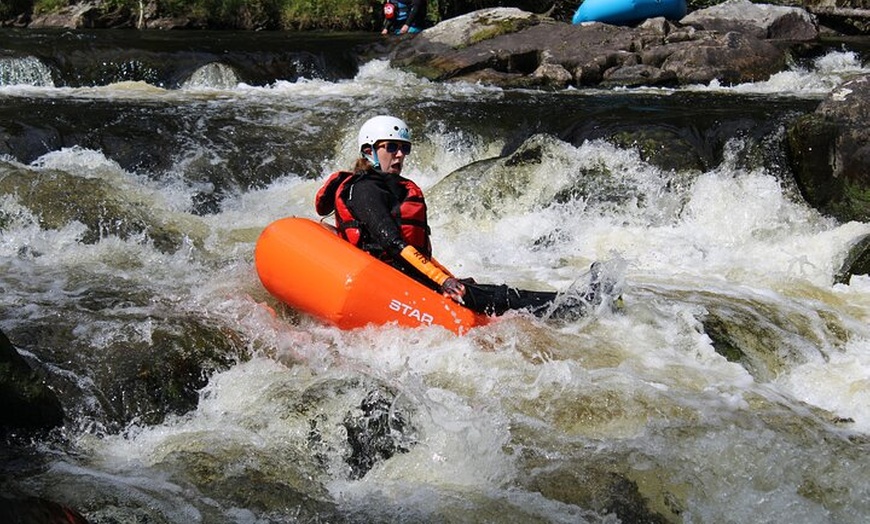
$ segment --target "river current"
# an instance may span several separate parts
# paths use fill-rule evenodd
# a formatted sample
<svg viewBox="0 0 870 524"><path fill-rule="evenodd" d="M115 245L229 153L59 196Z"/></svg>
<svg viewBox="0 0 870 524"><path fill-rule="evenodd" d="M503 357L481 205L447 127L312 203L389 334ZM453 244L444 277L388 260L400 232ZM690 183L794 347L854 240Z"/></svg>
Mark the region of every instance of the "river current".
<svg viewBox="0 0 870 524"><path fill-rule="evenodd" d="M811 111L841 80L870 71L866 56L841 46L804 58L766 82L734 86L700 85L675 89L533 91L425 81L375 60L356 65L346 55L347 47L373 40L367 35L27 32L1 30L0 45L0 327L60 396L67 418L65 426L35 440L5 443L0 491L19 497L36 496L75 508L92 522L159 523L376 522L729 522L864 523L870 514L870 277L835 282L851 246L870 232L868 223L839 223L806 206L795 189L782 148L788 120ZM624 308L558 324L515 313L460 337L438 327L337 330L282 306L261 287L252 261L258 232L284 215L314 217L313 195L328 173L352 165L358 125L379 112L406 118L416 137L405 171L429 194L436 257L461 276L537 289L567 289L599 259L622 285ZM604 139L625 130L677 136L686 149L686 169L662 170L636 144Z"/></svg>

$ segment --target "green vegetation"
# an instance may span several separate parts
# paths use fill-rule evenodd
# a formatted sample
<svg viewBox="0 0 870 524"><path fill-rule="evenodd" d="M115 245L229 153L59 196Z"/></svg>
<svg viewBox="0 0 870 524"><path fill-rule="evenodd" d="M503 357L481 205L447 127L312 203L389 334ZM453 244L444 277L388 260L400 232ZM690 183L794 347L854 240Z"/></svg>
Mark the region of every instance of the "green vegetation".
<svg viewBox="0 0 870 524"><path fill-rule="evenodd" d="M364 26L369 9L367 0L161 0L157 1L159 16L180 17L184 16L202 20L210 27L222 28L241 27L271 29L309 29L314 28L339 29L349 29ZM135 0L114 0L131 2Z"/></svg>
<svg viewBox="0 0 870 524"><path fill-rule="evenodd" d="M36 14L43 14L52 12L60 9L66 6L69 3L65 0L37 0L33 6L33 12Z"/></svg>
<svg viewBox="0 0 870 524"><path fill-rule="evenodd" d="M282 2L281 17L281 27L298 29L321 28L354 28L365 27L373 21L372 10L368 1L364 0L276 0Z"/></svg>
<svg viewBox="0 0 870 524"><path fill-rule="evenodd" d="M195 25L219 29L228 28L284 30L303 29L371 29L379 22L380 0L157 0L153 3L143 0L101 0L97 2L105 12L128 12L133 20L144 10L145 19L164 18L184 18L197 22ZM75 4L78 0L12 0L8 6L6 2L0 3L0 20L9 19L28 12L38 15L54 12Z"/></svg>
<svg viewBox="0 0 870 524"><path fill-rule="evenodd" d="M519 31L528 26L533 25L532 21L525 19L508 19L492 25L485 25L484 29L477 32L472 35L470 42L472 44L487 40L503 34L507 34Z"/></svg>

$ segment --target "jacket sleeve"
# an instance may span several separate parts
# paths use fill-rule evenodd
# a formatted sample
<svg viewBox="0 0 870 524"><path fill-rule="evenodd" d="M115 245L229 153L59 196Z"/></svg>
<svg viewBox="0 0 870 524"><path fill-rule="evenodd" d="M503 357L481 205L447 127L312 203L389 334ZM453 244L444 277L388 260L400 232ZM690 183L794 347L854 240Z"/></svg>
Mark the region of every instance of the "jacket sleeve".
<svg viewBox="0 0 870 524"><path fill-rule="evenodd" d="M446 272L442 266L432 259L419 252L415 247L408 245L402 250L401 254L402 258L418 271L439 286L442 286L448 278L453 278L449 272Z"/></svg>

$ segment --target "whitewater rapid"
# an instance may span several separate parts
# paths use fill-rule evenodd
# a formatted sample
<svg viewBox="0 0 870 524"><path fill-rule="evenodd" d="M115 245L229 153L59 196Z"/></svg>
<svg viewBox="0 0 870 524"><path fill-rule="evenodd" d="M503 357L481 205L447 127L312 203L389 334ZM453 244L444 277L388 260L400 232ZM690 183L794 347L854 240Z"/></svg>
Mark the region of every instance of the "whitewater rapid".
<svg viewBox="0 0 870 524"><path fill-rule="evenodd" d="M267 123L336 138L318 173L289 173L261 185L228 193L214 214L189 212L204 183L185 179L184 166L213 151L192 151L165 174L128 170L95 149L74 147L48 153L26 166L6 157L6 164L36 173L58 171L103 180L186 234L182 248L165 253L141 237L82 243L83 226L73 221L58 229L44 229L33 212L8 195L0 199L3 293L4 329L76 302L75 289L105 279L108 294L141 287L154 294L148 306L131 311L118 302L118 315L78 326L74 336L89 340L95 352L120 341L149 341L164 309L206 318L240 335L250 357L210 376L194 410L152 426L134 422L121 432L105 432L82 421L70 437L79 456L58 458L35 485L75 482L110 497L137 500L169 522L294 522L294 507L270 506L265 494L234 498L191 471L252 484L251 492L285 489L337 505L343 515L377 515L390 522L480 521L617 522L615 515L582 506L560 491L611 465L631 479L655 510L686 522L859 522L868 512L870 462L851 442L866 443L870 427L870 279L865 275L837 285L833 279L854 241L870 233L870 223L838 223L808 207L778 175L763 166L746 168L747 143L734 136L720 164L675 184L674 175L645 162L637 151L594 139L578 146L544 137L544 160L525 173L531 181L522 195L499 201L499 213L456 212L451 203L477 209L479 194L446 192L436 199L448 207L431 210L436 258L462 277L560 291L585 275L592 261L616 260L626 308L558 326L517 313L459 338L437 326L408 330L390 326L343 332L281 307L259 284L251 255L257 235L269 222L285 216L314 217L312 197L329 172L352 165L356 129L333 129L328 122L306 120L308 108L334 103L336 110L367 114L409 98L428 102L504 99L503 90L478 85L430 83L373 61L347 81L299 80L258 87L232 82L225 70L210 84L206 75L181 90L165 90L139 83L59 90L40 81L0 87L0 96L170 103L196 101L216 108L246 103ZM401 434L408 450L378 463L361 479L347 478L342 420L374 386L396 391L395 409L409 417L413 432ZM447 114L418 134L405 171L428 192L437 193L454 170L499 156L506 143L455 127ZM753 85L690 87L715 92L821 98L847 75L868 72L854 53L833 52L817 60L811 69L796 69ZM758 329L748 335L770 359L769 369L754 369L725 357L705 330L705 320L733 316L735 324L751 321ZM607 183L636 196L619 201L590 197L554 203L550 196L596 165L614 175ZM321 438L312 444L314 422Z"/></svg>

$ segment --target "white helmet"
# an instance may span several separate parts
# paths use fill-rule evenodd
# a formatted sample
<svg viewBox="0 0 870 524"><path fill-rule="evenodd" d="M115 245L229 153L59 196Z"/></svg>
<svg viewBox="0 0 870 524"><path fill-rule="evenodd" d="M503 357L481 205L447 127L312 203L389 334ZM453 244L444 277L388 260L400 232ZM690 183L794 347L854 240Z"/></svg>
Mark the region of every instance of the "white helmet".
<svg viewBox="0 0 870 524"><path fill-rule="evenodd" d="M402 120L391 116L385 116L381 115L368 119L361 127L358 136L358 143L359 151L362 152L364 146L374 146L377 142L385 140L411 142L411 137L410 130L406 123Z"/></svg>

